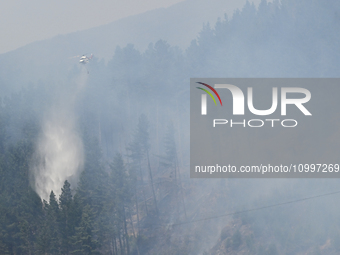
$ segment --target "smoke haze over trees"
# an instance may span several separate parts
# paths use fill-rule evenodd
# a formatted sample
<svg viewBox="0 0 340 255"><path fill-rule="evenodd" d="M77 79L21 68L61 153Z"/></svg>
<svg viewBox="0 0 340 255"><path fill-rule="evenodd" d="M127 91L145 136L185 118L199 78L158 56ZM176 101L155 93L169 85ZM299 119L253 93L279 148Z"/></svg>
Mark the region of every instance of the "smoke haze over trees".
<svg viewBox="0 0 340 255"><path fill-rule="evenodd" d="M340 2L335 0L285 0L268 3L263 0L258 8L249 2L232 16L219 19L216 24L205 24L195 40L184 50L163 40L151 42L143 53L130 44L112 49L113 58L107 62L95 57L87 66L88 70L75 64L71 70L55 69L62 74L60 80L48 79L31 84L22 84L23 88L1 97L0 114L0 254L215 254L338 254L340 235L338 196L329 197L235 216L182 224L186 222L289 200L336 190L339 180L247 180L197 180L189 178L189 77L339 77ZM72 118L71 130L82 142L80 170L51 180L62 184L41 199L34 189L37 181L48 189L52 187L38 179L32 168L46 118L55 104L57 109L71 102L72 107L66 109L63 118ZM5 84L8 92L12 84ZM55 140L62 142L63 136Z"/></svg>

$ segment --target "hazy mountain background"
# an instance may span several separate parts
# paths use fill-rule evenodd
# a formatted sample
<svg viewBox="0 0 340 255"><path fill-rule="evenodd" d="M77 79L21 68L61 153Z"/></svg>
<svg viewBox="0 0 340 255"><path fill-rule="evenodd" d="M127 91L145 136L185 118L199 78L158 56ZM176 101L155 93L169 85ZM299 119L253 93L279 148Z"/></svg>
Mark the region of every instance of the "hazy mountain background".
<svg viewBox="0 0 340 255"><path fill-rule="evenodd" d="M57 36L51 39L32 43L13 51L0 55L0 93L4 93L27 85L30 82L35 82L48 79L53 80L61 80L72 66L78 63L78 58L71 58L74 56L93 53L99 59L103 59L107 61L112 58L116 46L124 47L129 43L133 44L139 50L144 51L150 43L154 43L160 39L165 40L172 45L176 45L183 49L187 48L192 40L196 38L204 23L210 22L213 25L219 17L223 18L225 14L231 16L237 8L242 8L246 1L220 0L207 1L205 0L187 0L166 8L161 8L118 20L109 24L82 31L76 32L70 34ZM255 2L257 4L261 1L257 0Z"/></svg>

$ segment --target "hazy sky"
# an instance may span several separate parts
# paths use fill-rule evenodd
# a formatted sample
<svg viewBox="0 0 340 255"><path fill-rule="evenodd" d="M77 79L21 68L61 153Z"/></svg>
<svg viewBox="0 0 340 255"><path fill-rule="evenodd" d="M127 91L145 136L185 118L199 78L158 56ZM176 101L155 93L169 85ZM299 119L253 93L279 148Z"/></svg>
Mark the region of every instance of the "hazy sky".
<svg viewBox="0 0 340 255"><path fill-rule="evenodd" d="M10 51L34 41L47 39L60 34L65 34L94 27L106 24L119 19L158 8L170 6L185 0L125 0L123 1L113 0L33 0L29 1L25 0L0 0L0 32L1 36L0 45L0 54ZM245 4L246 0L230 0L225 2L231 9L240 8ZM257 4L262 0L251 0L249 1ZM233 10L224 10L227 12L233 12Z"/></svg>
<svg viewBox="0 0 340 255"><path fill-rule="evenodd" d="M0 32L1 36L0 45L0 54L17 48L34 41L50 38L59 34L63 34L85 29L109 23L118 19L150 10L162 7L166 7L184 0L126 0L122 1L114 0L44 0L0 0Z"/></svg>

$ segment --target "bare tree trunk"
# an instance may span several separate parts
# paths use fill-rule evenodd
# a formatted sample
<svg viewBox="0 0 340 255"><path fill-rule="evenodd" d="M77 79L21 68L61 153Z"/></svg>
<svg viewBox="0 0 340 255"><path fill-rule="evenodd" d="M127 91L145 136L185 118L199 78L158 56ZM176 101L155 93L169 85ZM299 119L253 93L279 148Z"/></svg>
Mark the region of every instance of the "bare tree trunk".
<svg viewBox="0 0 340 255"><path fill-rule="evenodd" d="M175 190L176 202L177 206L176 207L177 215L179 218L180 213L179 212L179 206L178 191L177 176L177 170L176 166L174 166L174 170L175 182Z"/></svg>
<svg viewBox="0 0 340 255"><path fill-rule="evenodd" d="M183 205L185 216L186 221L187 219L186 209L184 197L182 184L181 183L181 179L180 170L178 164L178 160L176 156L176 164L178 171L179 179L179 183L181 195Z"/></svg>
<svg viewBox="0 0 340 255"><path fill-rule="evenodd" d="M178 136L178 140L179 156L181 164L182 166L183 164L183 159L181 151L182 151L181 144L181 135L180 122L181 124L180 119L180 112L178 106L178 100L176 100L177 115L179 119L178 118L177 124Z"/></svg>
<svg viewBox="0 0 340 255"><path fill-rule="evenodd" d="M135 237L137 250L138 255L140 255L139 250L138 244L134 229L132 217L130 208L129 207L129 212L130 220L132 228L134 239ZM139 228L138 230L138 235L139 233ZM137 218L138 220L138 217Z"/></svg>
<svg viewBox="0 0 340 255"><path fill-rule="evenodd" d="M136 186L138 185L135 185L135 190L134 188L135 196L136 209L137 223L137 229L139 235L140 228L139 217L139 213L138 198L137 192L137 188Z"/></svg>
<svg viewBox="0 0 340 255"><path fill-rule="evenodd" d="M102 149L102 140L101 127L100 116L100 112L99 110L98 121L98 132L99 144Z"/></svg>
<svg viewBox="0 0 340 255"><path fill-rule="evenodd" d="M145 193L144 188L145 187L142 187L142 191L144 199L145 206L146 212L147 216L148 214L148 210L147 206ZM139 166L140 174L142 184L143 186L143 176L141 166L141 162L139 162Z"/></svg>
<svg viewBox="0 0 340 255"><path fill-rule="evenodd" d="M154 203L155 205L157 216L159 212L158 209L155 193L154 188L152 175L150 163L149 157L149 153L148 150L146 150L148 163L149 175L151 183L152 190Z"/></svg>
<svg viewBox="0 0 340 255"><path fill-rule="evenodd" d="M119 238L120 250L121 255L124 255L123 252L124 249L123 249L121 237L120 230L118 231L119 233L118 234Z"/></svg>
<svg viewBox="0 0 340 255"><path fill-rule="evenodd" d="M126 244L125 231L124 224L123 226L122 233L122 237L123 249L123 253L126 254ZM124 222L125 224L125 221Z"/></svg>
<svg viewBox="0 0 340 255"><path fill-rule="evenodd" d="M127 255L130 255L129 238L127 230L127 224L126 220L127 222L126 217L125 208L123 205L123 209L124 225L124 229L125 235L124 233L125 237L127 250Z"/></svg>
<svg viewBox="0 0 340 255"><path fill-rule="evenodd" d="M159 110L158 101L157 99L156 108L156 143L157 151L157 155L160 155L159 144ZM159 160L157 157L157 165L159 165Z"/></svg>
<svg viewBox="0 0 340 255"><path fill-rule="evenodd" d="M117 242L116 236L114 236L114 245L115 255L118 255L118 251Z"/></svg>
<svg viewBox="0 0 340 255"><path fill-rule="evenodd" d="M111 255L114 255L114 251L113 242L111 239L110 245L110 249Z"/></svg>

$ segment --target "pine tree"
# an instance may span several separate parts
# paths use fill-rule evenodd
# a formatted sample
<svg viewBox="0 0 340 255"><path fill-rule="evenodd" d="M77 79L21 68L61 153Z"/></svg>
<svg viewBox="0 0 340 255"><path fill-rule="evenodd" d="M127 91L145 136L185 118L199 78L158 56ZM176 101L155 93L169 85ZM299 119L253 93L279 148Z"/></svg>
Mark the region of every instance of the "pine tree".
<svg viewBox="0 0 340 255"><path fill-rule="evenodd" d="M60 236L59 223L60 225L60 215L59 206L54 193L52 190L50 194L49 204L47 207L47 217L48 231L49 231L48 235L50 239L49 253L52 254L61 254L60 247L61 247Z"/></svg>
<svg viewBox="0 0 340 255"><path fill-rule="evenodd" d="M41 222L37 239L37 254L52 254L54 255L61 254L61 248L60 250L61 245L60 234L60 215L59 206L53 191L51 191L49 199L49 203L44 200L43 203L43 207L44 215Z"/></svg>
<svg viewBox="0 0 340 255"><path fill-rule="evenodd" d="M92 137L85 133L83 140L84 140L85 160L84 169L80 176L76 194L78 195L81 200L82 206L89 204L95 216L98 216L102 210L105 193L105 188L107 185L107 174L104 170L101 151L98 143L98 139Z"/></svg>
<svg viewBox="0 0 340 255"><path fill-rule="evenodd" d="M161 162L162 166L171 170L171 172L170 177L174 176L174 185L176 197L177 204L178 204L177 208L179 208L179 202L178 197L180 194L182 200L183 208L185 216L186 218L186 210L183 192L180 173L178 163L177 151L175 139L175 130L172 122L168 125L167 130L164 142L165 155L160 157L162 161Z"/></svg>
<svg viewBox="0 0 340 255"><path fill-rule="evenodd" d="M71 190L70 185L70 183L66 180L63 185L62 192L59 199L60 215L60 221L61 243L61 249L63 254L69 254L71 247L70 248L71 242L71 238L74 234L74 232L76 224L74 206Z"/></svg>
<svg viewBox="0 0 340 255"><path fill-rule="evenodd" d="M132 202L132 198L131 183L128 176L121 154L116 154L113 162L110 167L111 168L110 185L110 190L114 196L115 205L114 209L115 215L115 231L119 241L120 247L122 254L130 254L130 249L129 238L127 228L127 214L126 210Z"/></svg>
<svg viewBox="0 0 340 255"><path fill-rule="evenodd" d="M130 163L131 169L131 176L133 181L137 184L137 173L138 171L140 176L146 214L148 214L148 207L146 201L146 197L145 192L143 188L143 169L147 167L147 173L149 178L149 184L152 192L153 202L156 213L158 213L158 209L156 197L155 192L152 172L150 162L149 153L150 149L149 128L149 123L147 118L143 113L139 119L138 126L133 138L132 142L127 149L130 153L129 156L132 160L131 165ZM137 185L135 185L135 196L136 210L139 211L138 206L138 198ZM139 227L139 214L137 211L137 217L138 229ZM146 167L144 163L144 162L146 160Z"/></svg>
<svg viewBox="0 0 340 255"><path fill-rule="evenodd" d="M37 253L40 254L48 254L49 252L50 242L51 236L50 238L49 228L49 224L47 216L47 212L48 204L46 200L43 200L44 217L43 215L42 220L42 221L39 228L39 231L37 239Z"/></svg>
<svg viewBox="0 0 340 255"><path fill-rule="evenodd" d="M158 209L156 197L154 188L153 177L151 168L150 163L150 159L149 154L150 148L149 127L149 122L146 116L147 115L142 114L139 119L138 127L136 137L137 135L137 140L139 143L141 147L142 154L143 154L147 162L148 173L149 177L150 185L152 190L152 194L154 202L155 209L157 214L158 214Z"/></svg>
<svg viewBox="0 0 340 255"><path fill-rule="evenodd" d="M101 254L96 250L98 247L98 242L94 236L96 232L94 227L93 218L93 212L89 205L87 205L83 208L81 220L79 227L76 227L76 231L75 234L72 239L73 239L73 249L70 253L70 254L81 255L88 255Z"/></svg>

